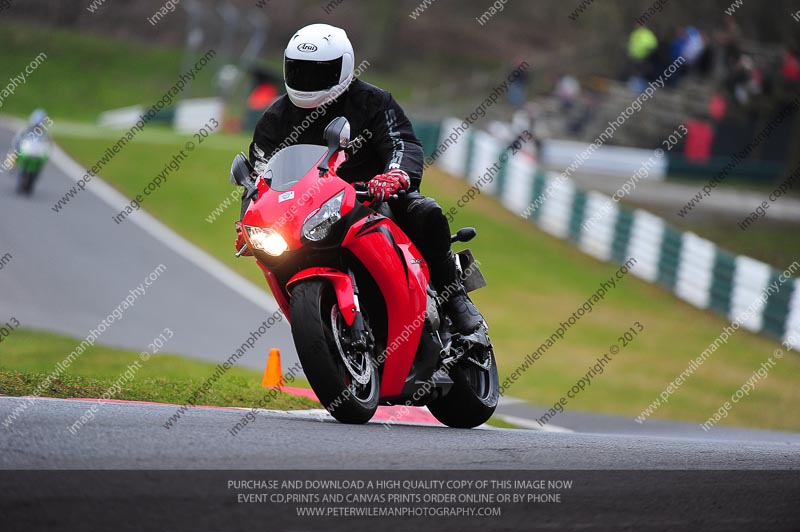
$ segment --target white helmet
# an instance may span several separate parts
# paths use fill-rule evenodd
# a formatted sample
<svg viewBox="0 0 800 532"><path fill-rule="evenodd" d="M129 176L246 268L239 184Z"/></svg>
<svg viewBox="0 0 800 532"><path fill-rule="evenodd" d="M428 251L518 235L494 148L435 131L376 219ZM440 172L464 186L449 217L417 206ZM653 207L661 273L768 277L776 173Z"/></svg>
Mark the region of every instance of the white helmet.
<svg viewBox="0 0 800 532"><path fill-rule="evenodd" d="M315 108L334 100L344 92L352 81L354 72L354 55L353 48L344 30L325 24L313 24L300 29L289 41L284 54L284 76L287 93L292 103L298 107L308 109Z"/></svg>

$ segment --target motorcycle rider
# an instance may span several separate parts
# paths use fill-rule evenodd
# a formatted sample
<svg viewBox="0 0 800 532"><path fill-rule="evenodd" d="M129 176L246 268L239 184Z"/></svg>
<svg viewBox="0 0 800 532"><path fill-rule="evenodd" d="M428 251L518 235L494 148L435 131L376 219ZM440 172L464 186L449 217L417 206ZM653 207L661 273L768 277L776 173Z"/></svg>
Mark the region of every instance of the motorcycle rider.
<svg viewBox="0 0 800 532"><path fill-rule="evenodd" d="M14 165L19 157L23 139L27 138L34 139L38 142L43 142L50 145L50 137L47 133L50 119L44 109L36 109L31 115L26 126L18 131L11 142L11 151L5 159L12 162L11 166Z"/></svg>
<svg viewBox="0 0 800 532"><path fill-rule="evenodd" d="M271 155L292 144L321 144L324 129L333 117L342 116L347 118L356 137L346 150L348 158L336 173L349 183L366 182L370 194L376 201L384 201L401 191L408 192L388 203L396 222L418 248L427 262L433 285L444 300L444 307L459 332L466 335L478 330L483 318L468 297L457 274L455 258L450 245L450 226L436 200L420 194L423 165L423 150L405 113L390 93L354 77L355 58L352 46L344 30L325 24L314 24L302 28L292 36L284 52L284 78L287 94L280 97L267 109L257 124L250 148L250 161L260 175ZM238 251L245 243L240 232L235 246ZM250 201L243 199L242 218Z"/></svg>
<svg viewBox="0 0 800 532"><path fill-rule="evenodd" d="M18 155L22 141L25 137L34 138L45 143L49 143L49 137L47 133L47 125L44 123L49 120L46 111L42 109L35 109L30 116L28 125L18 132L12 140L12 147L13 153Z"/></svg>

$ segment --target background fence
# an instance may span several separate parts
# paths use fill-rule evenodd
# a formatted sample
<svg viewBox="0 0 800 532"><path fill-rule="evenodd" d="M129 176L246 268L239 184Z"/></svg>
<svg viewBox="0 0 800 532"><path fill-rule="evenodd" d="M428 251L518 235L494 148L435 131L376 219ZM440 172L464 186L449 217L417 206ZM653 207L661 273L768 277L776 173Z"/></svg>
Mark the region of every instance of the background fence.
<svg viewBox="0 0 800 532"><path fill-rule="evenodd" d="M781 278L783 273L755 259L731 253L693 233L680 230L647 211L623 207L604 194L580 190L571 179L559 179L559 174L542 172L531 156L521 152L508 159L496 176L481 187L481 193L495 195L508 210L524 216L550 234L574 243L585 252L600 260L622 263L632 256L638 261L631 271L640 278L663 287L694 306L713 311L751 331L768 335L795 348L800 347L800 280ZM480 130L468 130L453 143L444 141L462 121L449 118L439 128L439 150L445 149L436 162L444 171L464 179L471 185L476 183L501 157L508 144ZM800 265L795 265L792 276L800 272Z"/></svg>

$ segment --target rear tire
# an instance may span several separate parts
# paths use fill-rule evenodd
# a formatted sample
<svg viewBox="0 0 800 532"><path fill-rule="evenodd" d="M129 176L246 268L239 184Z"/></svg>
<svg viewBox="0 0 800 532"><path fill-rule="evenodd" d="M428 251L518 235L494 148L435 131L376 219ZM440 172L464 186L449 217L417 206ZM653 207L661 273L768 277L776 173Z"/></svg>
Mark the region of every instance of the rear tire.
<svg viewBox="0 0 800 532"><path fill-rule="evenodd" d="M340 422L350 424L364 424L372 418L378 406L379 394L379 374L376 367L372 367L368 383L360 384L354 379L344 362L335 335L342 333L334 330L336 321L345 327L332 286L326 281L314 279L298 283L292 290L290 301L291 329L295 344L304 372L319 400L332 416ZM371 357L363 363L373 364Z"/></svg>
<svg viewBox="0 0 800 532"><path fill-rule="evenodd" d="M489 363L489 367L485 369L479 367L465 357L451 370L450 376L455 383L448 394L431 402L428 407L435 418L445 425L455 428L472 428L482 425L492 417L497 406L499 395L499 378L493 350L490 346L485 356Z"/></svg>

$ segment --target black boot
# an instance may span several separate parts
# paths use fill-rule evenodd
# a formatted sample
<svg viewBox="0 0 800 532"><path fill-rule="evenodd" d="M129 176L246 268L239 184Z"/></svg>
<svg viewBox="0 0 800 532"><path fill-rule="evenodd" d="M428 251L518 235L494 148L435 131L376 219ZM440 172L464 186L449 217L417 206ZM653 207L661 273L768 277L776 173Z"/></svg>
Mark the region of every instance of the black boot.
<svg viewBox="0 0 800 532"><path fill-rule="evenodd" d="M455 255L450 251L444 260L431 268L432 277L444 310L451 319L456 330L461 334L466 336L476 331L483 322L483 317L469 298L458 276L455 261Z"/></svg>
<svg viewBox="0 0 800 532"><path fill-rule="evenodd" d="M483 317L467 295L465 290L459 280L459 286L457 290L451 294L444 304L444 308L453 323L456 330L461 334L466 336L474 332L480 327L483 322Z"/></svg>
<svg viewBox="0 0 800 532"><path fill-rule="evenodd" d="M397 219L399 224L419 249L428 265L432 283L438 294L440 304L451 319L457 331L464 335L469 335L478 329L483 322L483 318L468 297L458 276L454 255L451 249L451 233L449 224L440 207L432 198L423 196L416 190L407 194L391 204L392 211Z"/></svg>

